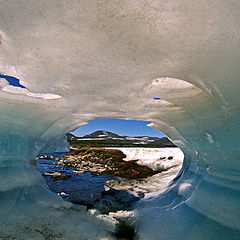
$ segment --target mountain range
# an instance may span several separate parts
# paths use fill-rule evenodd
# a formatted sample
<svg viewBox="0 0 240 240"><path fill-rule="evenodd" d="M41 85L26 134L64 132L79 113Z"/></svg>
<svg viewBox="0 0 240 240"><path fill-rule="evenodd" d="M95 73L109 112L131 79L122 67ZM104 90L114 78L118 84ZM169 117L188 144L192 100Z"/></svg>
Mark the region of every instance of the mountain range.
<svg viewBox="0 0 240 240"><path fill-rule="evenodd" d="M143 144L161 144L167 146L176 146L166 137L159 138L157 137L141 136L131 137L129 136L121 135L104 130L100 130L84 136L82 137L78 137L74 135L71 133L67 133L66 135L69 140L88 141L94 140L97 141L103 141L120 142L124 143Z"/></svg>

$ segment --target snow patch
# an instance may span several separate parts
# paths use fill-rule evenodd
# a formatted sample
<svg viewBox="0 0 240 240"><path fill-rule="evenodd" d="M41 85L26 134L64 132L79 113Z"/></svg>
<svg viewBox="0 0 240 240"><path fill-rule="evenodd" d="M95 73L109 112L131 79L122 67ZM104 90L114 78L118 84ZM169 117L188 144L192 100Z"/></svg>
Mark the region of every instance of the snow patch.
<svg viewBox="0 0 240 240"><path fill-rule="evenodd" d="M0 84L4 87L2 87L2 91L9 93L25 95L30 97L37 98L41 98L47 100L58 99L63 98L60 96L55 94L47 93L35 93L31 92L27 89L25 88L21 88L9 85L3 85L6 83L2 81L1 82Z"/></svg>

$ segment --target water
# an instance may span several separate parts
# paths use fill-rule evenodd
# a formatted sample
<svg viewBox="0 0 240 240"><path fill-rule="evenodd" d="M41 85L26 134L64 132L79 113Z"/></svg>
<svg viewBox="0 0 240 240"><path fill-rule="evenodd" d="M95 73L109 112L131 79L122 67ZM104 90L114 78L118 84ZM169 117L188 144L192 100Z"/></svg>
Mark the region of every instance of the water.
<svg viewBox="0 0 240 240"><path fill-rule="evenodd" d="M59 194L67 200L72 202L78 204L84 205L90 207L94 204L95 200L101 198L101 194L104 190L104 185L106 181L113 180L121 180L122 178L110 176L102 175L94 175L89 172L83 174L79 174L73 173L73 168L66 167L61 165L57 165L58 161L54 159L37 158L37 167L40 172L44 177L48 186L50 190ZM55 172L58 171L63 171L63 175L68 174L72 175L66 179L62 179L54 180L49 176L44 176L45 172ZM52 156L62 158L64 153L56 153L52 154L45 155L48 156Z"/></svg>

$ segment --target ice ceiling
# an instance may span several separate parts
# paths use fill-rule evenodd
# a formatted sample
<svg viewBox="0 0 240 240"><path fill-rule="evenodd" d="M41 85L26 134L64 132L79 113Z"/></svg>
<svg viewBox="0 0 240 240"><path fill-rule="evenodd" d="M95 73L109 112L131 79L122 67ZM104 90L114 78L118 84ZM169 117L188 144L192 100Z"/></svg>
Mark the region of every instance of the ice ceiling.
<svg viewBox="0 0 240 240"><path fill-rule="evenodd" d="M119 118L151 121L153 127L159 129L169 136L185 152L185 167L182 176L162 195L142 202L136 209L137 238L145 240L211 240L238 240L240 235L240 178L239 149L240 57L240 0L204 0L200 1L162 0L147 0L143 1L131 0L112 1L96 0L0 0L0 74L17 78L26 89L11 86L2 78L0 82L0 224L0 239L7 239L100 239L114 239L111 234L113 227L109 224L62 200L47 190L43 179L27 162L40 152L53 151L59 145L64 144L62 135L94 118Z"/></svg>

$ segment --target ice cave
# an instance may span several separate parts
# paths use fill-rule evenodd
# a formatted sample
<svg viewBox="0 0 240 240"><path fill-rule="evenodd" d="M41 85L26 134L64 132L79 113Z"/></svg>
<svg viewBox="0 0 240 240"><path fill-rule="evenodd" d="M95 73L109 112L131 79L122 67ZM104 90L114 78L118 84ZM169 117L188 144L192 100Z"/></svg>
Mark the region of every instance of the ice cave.
<svg viewBox="0 0 240 240"><path fill-rule="evenodd" d="M162 194L143 200L136 206L132 220L136 226L135 239L150 240L240 240L240 189L239 140L240 66L240 0L204 0L200 1L184 0L147 0L143 1L133 0L110 1L100 0L1 0L0 5L0 134L0 239L35 240L51 239L62 240L95 240L114 239L114 225L107 220L90 214L84 209L63 200L58 196L48 190L42 177L28 162L40 153L53 152L57 147L66 145L63 135L95 118L113 118L143 120L152 122L152 127L161 130L185 153L184 165L180 175ZM19 86L10 85L6 75L20 80Z"/></svg>

